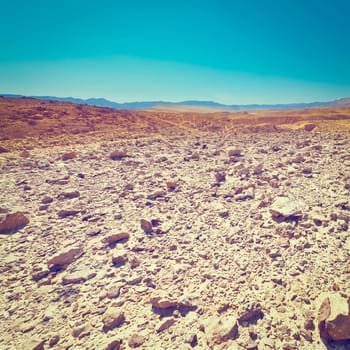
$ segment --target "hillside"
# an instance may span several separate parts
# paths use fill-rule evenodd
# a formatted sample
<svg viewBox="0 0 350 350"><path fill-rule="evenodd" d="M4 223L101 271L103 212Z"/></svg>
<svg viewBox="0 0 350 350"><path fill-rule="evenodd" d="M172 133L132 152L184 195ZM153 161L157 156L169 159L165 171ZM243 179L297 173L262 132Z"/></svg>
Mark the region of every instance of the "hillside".
<svg viewBox="0 0 350 350"><path fill-rule="evenodd" d="M346 315L350 293L350 231L350 107L340 107L281 111L219 112L209 113L119 110L49 100L0 98L0 328L0 348L5 350L80 349L125 350L136 349L198 349L217 350L274 349L295 350L350 349L349 319Z"/></svg>

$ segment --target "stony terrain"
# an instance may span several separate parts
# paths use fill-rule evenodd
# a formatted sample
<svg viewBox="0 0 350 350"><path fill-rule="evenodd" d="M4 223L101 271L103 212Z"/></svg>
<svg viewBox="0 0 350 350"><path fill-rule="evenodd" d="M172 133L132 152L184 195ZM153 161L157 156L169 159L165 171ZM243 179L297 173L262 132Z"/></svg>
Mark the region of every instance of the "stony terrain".
<svg viewBox="0 0 350 350"><path fill-rule="evenodd" d="M208 114L116 111L66 103L21 99L16 100L0 98L0 306L0 349L189 349L350 349L350 341L328 342L320 337L318 312L327 296L340 301L350 297L350 109L320 109L300 111ZM336 330L348 334L346 320Z"/></svg>

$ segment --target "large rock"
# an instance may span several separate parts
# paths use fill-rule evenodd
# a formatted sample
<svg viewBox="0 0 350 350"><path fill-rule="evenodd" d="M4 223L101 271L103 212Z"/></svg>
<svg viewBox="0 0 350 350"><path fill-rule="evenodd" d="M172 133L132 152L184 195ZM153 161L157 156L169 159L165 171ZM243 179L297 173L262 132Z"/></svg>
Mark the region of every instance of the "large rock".
<svg viewBox="0 0 350 350"><path fill-rule="evenodd" d="M239 334L238 333L238 327L236 318L232 316L228 316L224 318L221 318L214 316L206 321L204 326L205 332L207 343L210 349L213 349L217 345L221 344L230 340L231 339L233 340L238 338Z"/></svg>
<svg viewBox="0 0 350 350"><path fill-rule="evenodd" d="M62 251L58 253L47 261L48 266L57 265L63 266L67 265L71 263L81 256L83 253L83 249L80 247L69 247Z"/></svg>
<svg viewBox="0 0 350 350"><path fill-rule="evenodd" d="M150 302L152 306L153 307L159 309L165 309L173 307L176 307L178 304L177 300L175 298L167 296L165 293L159 292L157 296L155 296L151 297Z"/></svg>
<svg viewBox="0 0 350 350"><path fill-rule="evenodd" d="M7 234L15 232L24 227L29 223L29 219L22 213L20 212L16 212L11 214L7 214L7 215L4 220L0 223L0 234Z"/></svg>
<svg viewBox="0 0 350 350"><path fill-rule="evenodd" d="M110 245L129 239L130 235L128 232L123 232L113 233L112 231L112 233L103 238L102 242Z"/></svg>
<svg viewBox="0 0 350 350"><path fill-rule="evenodd" d="M346 299L338 294L334 294L326 298L321 305L318 315L318 326L320 333L321 338L326 340L341 341L346 340L350 340L350 298Z"/></svg>
<svg viewBox="0 0 350 350"><path fill-rule="evenodd" d="M273 203L270 208L270 212L273 217L277 217L288 218L294 216L301 216L302 214L300 203L297 202L289 199L289 198L280 196L282 197L277 197Z"/></svg>
<svg viewBox="0 0 350 350"><path fill-rule="evenodd" d="M111 330L117 327L118 327L124 322L125 318L124 314L120 309L115 307L111 307L111 308L107 310L102 320L104 330Z"/></svg>

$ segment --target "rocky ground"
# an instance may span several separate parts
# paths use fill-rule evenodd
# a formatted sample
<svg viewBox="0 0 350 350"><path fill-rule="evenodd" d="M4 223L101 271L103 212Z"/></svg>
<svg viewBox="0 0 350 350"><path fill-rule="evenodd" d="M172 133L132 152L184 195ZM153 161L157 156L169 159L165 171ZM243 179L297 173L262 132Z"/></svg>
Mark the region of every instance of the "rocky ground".
<svg viewBox="0 0 350 350"><path fill-rule="evenodd" d="M322 328L319 309L327 297L336 302L329 307L334 319L342 313L334 309L350 297L350 125L350 110L299 111L281 117L278 113L251 116L242 114L184 115L149 112L121 112L71 104L42 102L30 99L10 100L2 98L0 102L1 119L0 176L0 329L0 349L196 349L350 349L350 341L336 342L323 340L337 338ZM343 317L336 326L339 340L350 338L350 321Z"/></svg>

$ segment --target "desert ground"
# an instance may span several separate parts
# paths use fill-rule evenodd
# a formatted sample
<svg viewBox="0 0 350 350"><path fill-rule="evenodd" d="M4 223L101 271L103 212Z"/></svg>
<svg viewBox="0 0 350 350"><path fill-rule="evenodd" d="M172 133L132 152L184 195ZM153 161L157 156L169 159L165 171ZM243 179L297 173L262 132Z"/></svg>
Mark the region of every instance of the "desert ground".
<svg viewBox="0 0 350 350"><path fill-rule="evenodd" d="M326 108L286 111L243 112L167 111L126 111L25 98L12 99L0 98L0 350L78 349L127 350L132 349L295 350L350 349L350 108Z"/></svg>

